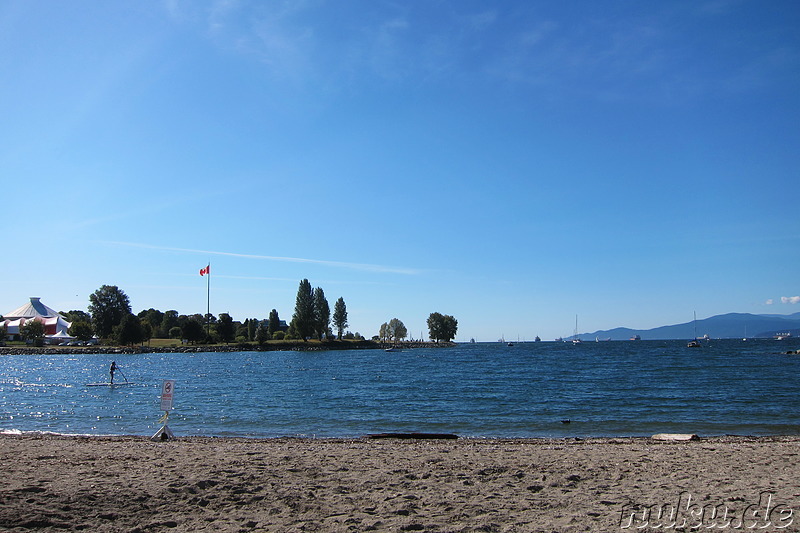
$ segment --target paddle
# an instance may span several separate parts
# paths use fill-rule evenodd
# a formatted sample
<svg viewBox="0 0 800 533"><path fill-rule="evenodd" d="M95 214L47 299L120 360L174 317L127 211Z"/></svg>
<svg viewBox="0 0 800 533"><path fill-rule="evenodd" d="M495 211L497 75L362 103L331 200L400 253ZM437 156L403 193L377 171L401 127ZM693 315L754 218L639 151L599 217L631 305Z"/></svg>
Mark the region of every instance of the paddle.
<svg viewBox="0 0 800 533"><path fill-rule="evenodd" d="M128 383L128 381L126 377L119 367L117 366L116 370L119 371L123 378L125 379L126 383Z"/></svg>

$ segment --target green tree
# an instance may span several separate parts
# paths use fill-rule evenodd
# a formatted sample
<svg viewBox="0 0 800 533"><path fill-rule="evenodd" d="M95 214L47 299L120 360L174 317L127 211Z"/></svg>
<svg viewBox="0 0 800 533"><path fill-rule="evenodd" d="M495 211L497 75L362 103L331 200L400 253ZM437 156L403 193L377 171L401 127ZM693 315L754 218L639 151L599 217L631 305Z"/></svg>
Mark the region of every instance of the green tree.
<svg viewBox="0 0 800 533"><path fill-rule="evenodd" d="M203 314L203 323L205 328L206 334L206 342L211 342L212 336L212 327L216 325L217 321L217 317L210 313Z"/></svg>
<svg viewBox="0 0 800 533"><path fill-rule="evenodd" d="M104 285L89 296L90 302L88 307L95 330L100 337L108 337L112 332L114 327L120 324L124 316L132 313L128 296L116 286Z"/></svg>
<svg viewBox="0 0 800 533"><path fill-rule="evenodd" d="M7 336L7 326L3 323L0 327L0 342L2 342L6 340ZM0 321L2 321L4 317L0 316Z"/></svg>
<svg viewBox="0 0 800 533"><path fill-rule="evenodd" d="M345 303L341 296L336 302L334 307L333 320L334 327L337 329L337 338L341 341L343 332L349 325L348 322L348 315Z"/></svg>
<svg viewBox="0 0 800 533"><path fill-rule="evenodd" d="M142 341L143 342L147 341L149 346L149 341L153 338L153 334L154 330L150 323L146 321L142 321L141 324L143 338Z"/></svg>
<svg viewBox="0 0 800 533"><path fill-rule="evenodd" d="M235 329L232 317L227 313L220 313L216 329L221 341L227 343L233 340L235 336Z"/></svg>
<svg viewBox="0 0 800 533"><path fill-rule="evenodd" d="M121 345L130 345L143 342L145 339L145 335L141 321L138 316L131 314L127 314L122 319L119 325L115 326L114 331L114 337L116 342Z"/></svg>
<svg viewBox="0 0 800 533"><path fill-rule="evenodd" d="M320 340L324 336L328 336L330 329L330 308L322 288L318 287L313 290L314 310L314 326L316 335Z"/></svg>
<svg viewBox="0 0 800 533"><path fill-rule="evenodd" d="M186 320L181 327L181 334L182 338L187 340L188 342L195 343L204 339L206 335L203 323L196 318L193 317Z"/></svg>
<svg viewBox="0 0 800 533"><path fill-rule="evenodd" d="M280 319L278 313L276 309L272 309L269 315L269 320L268 331L272 337L280 328Z"/></svg>
<svg viewBox="0 0 800 533"><path fill-rule="evenodd" d="M290 331L293 336L306 340L314 335L315 327L314 298L314 294L308 279L304 279L300 281L296 300L296 304L294 313L290 327Z"/></svg>
<svg viewBox="0 0 800 533"><path fill-rule="evenodd" d="M392 318L388 324L388 328L387 332L389 340L393 340L397 342L407 337L407 330L403 322L396 318Z"/></svg>
<svg viewBox="0 0 800 533"><path fill-rule="evenodd" d="M267 327L261 322L256 330L255 339L258 344L261 345L265 344L271 337Z"/></svg>
<svg viewBox="0 0 800 533"><path fill-rule="evenodd" d="M43 322L38 319L31 319L25 321L19 328L21 338L27 342L37 345L41 345L45 335L45 327Z"/></svg>
<svg viewBox="0 0 800 533"><path fill-rule="evenodd" d="M435 312L430 314L427 322L429 329L429 337L436 342L443 341L448 342L456 336L458 324L456 319L450 315L445 315Z"/></svg>
<svg viewBox="0 0 800 533"><path fill-rule="evenodd" d="M91 316L84 311L80 310L71 310L65 313L59 313L64 316L67 321L71 323L83 321L84 322L91 322Z"/></svg>
<svg viewBox="0 0 800 533"><path fill-rule="evenodd" d="M258 324L258 319L252 318L247 320L247 337L248 341L253 341L257 332Z"/></svg>
<svg viewBox="0 0 800 533"><path fill-rule="evenodd" d="M171 328L170 329L168 333L170 338L175 339L181 338L182 334L182 330L179 326L175 326Z"/></svg>
<svg viewBox="0 0 800 533"><path fill-rule="evenodd" d="M164 313L151 307L150 309L141 311L137 316L143 324L148 324L151 329L152 336L159 338L164 338L167 334L168 330L164 330L162 326L164 318Z"/></svg>
<svg viewBox="0 0 800 533"><path fill-rule="evenodd" d="M89 321L83 320L77 320L72 322L71 326L68 331L68 334L75 337L80 340L85 341L90 340L93 335L93 330L91 325Z"/></svg>
<svg viewBox="0 0 800 533"><path fill-rule="evenodd" d="M388 323L383 323L380 327L379 331L379 335L378 337L381 342L386 342L389 338L389 327Z"/></svg>
<svg viewBox="0 0 800 533"><path fill-rule="evenodd" d="M179 313L175 310L169 310L164 313L160 327L160 330L171 337L174 338L171 333L172 329L180 326L179 319Z"/></svg>

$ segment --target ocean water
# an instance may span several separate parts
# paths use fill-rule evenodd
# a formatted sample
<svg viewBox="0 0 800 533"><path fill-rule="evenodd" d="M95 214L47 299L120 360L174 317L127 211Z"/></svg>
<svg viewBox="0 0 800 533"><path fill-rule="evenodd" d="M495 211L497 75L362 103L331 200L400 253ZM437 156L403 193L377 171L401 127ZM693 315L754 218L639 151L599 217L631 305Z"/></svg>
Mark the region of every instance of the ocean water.
<svg viewBox="0 0 800 533"><path fill-rule="evenodd" d="M411 349L388 353L381 350L310 352L247 352L182 354L0 355L0 431L106 435L153 435L160 426L160 392L163 379L175 379L174 407L168 425L177 436L310 437L352 437L381 432L447 432L469 437L546 437L647 436L661 432L753 435L800 434L800 356L783 353L800 345L766 340L715 340L700 348L687 348L684 341L667 341L556 343L476 343L441 349ZM135 382L127 388L85 387L87 383L107 381L109 364L114 359L121 369L114 380Z"/></svg>

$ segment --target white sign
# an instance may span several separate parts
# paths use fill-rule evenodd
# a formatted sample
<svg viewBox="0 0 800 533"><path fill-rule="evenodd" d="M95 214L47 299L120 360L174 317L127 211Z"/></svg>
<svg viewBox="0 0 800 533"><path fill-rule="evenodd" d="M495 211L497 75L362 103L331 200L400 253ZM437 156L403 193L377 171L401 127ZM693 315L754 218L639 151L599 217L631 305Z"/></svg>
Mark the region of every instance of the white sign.
<svg viewBox="0 0 800 533"><path fill-rule="evenodd" d="M174 386L175 380L164 380L162 385L161 400L161 411L170 411L173 406L173 400Z"/></svg>

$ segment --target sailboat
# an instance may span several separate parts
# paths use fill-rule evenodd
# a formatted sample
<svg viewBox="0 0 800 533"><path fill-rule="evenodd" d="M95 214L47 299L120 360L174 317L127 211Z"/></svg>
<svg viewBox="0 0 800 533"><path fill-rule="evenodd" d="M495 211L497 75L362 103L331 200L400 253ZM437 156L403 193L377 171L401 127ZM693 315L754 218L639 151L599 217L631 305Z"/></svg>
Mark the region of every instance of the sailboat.
<svg viewBox="0 0 800 533"><path fill-rule="evenodd" d="M696 324L696 311L694 314L694 338L687 345L687 347L701 347L701 344L697 337Z"/></svg>
<svg viewBox="0 0 800 533"><path fill-rule="evenodd" d="M579 344L583 341L578 337L578 317L576 314L575 328L573 338L572 340L573 344Z"/></svg>

